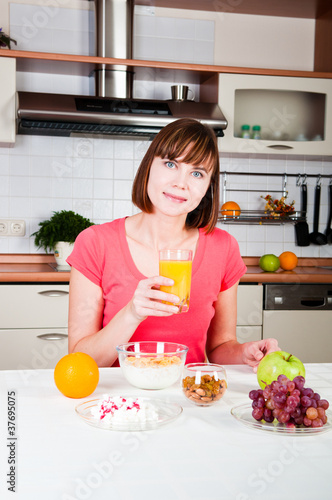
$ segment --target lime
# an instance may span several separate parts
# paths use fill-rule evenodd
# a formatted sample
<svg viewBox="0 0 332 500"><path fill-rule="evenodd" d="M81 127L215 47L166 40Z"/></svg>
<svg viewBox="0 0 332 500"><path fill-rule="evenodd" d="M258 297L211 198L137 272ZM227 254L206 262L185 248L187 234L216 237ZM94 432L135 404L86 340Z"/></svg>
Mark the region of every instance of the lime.
<svg viewBox="0 0 332 500"><path fill-rule="evenodd" d="M279 259L276 255L272 254L266 254L261 257L259 261L259 265L263 271L273 272L279 269L280 265L280 263Z"/></svg>

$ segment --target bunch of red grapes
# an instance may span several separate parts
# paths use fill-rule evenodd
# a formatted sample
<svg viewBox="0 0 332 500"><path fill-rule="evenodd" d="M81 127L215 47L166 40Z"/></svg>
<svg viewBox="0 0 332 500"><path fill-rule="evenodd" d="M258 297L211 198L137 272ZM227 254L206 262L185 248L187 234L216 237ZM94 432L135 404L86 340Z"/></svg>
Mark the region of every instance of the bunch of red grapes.
<svg viewBox="0 0 332 500"><path fill-rule="evenodd" d="M305 378L301 376L297 376L291 381L284 375L279 375L277 380L268 385L262 390L251 390L248 397L252 400L252 416L258 421L264 420L266 422L270 423L277 419L279 423L286 424L290 427L297 427L302 426L315 428L323 426L327 421L326 411L329 407L329 403L326 399L321 399L319 394L315 392L310 388L304 388Z"/></svg>

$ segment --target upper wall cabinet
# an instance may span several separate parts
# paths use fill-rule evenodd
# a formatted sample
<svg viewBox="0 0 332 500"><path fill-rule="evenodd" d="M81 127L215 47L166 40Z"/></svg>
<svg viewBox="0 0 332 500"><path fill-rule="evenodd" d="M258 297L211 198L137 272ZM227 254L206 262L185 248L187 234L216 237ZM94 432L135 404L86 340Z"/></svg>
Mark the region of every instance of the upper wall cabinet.
<svg viewBox="0 0 332 500"><path fill-rule="evenodd" d="M314 155L332 155L332 80L328 79L300 78L267 76L220 74L219 79L219 104L228 122L224 138L220 139L220 151L236 153Z"/></svg>
<svg viewBox="0 0 332 500"><path fill-rule="evenodd" d="M12 58L8 58L0 57L0 133L0 146L4 147L13 146L15 139L15 102L16 80L16 60Z"/></svg>

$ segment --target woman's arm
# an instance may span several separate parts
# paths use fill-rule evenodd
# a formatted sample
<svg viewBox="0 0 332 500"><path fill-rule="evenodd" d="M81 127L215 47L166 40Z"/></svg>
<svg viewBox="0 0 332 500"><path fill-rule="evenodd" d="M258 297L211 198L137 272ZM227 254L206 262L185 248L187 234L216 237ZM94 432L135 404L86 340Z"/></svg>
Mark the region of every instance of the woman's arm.
<svg viewBox="0 0 332 500"><path fill-rule="evenodd" d="M241 364L245 363L253 367L255 372L260 361L267 353L279 350L278 344L275 339L267 339L259 341L240 344L237 340L236 335L237 305L237 294L238 282L227 290L219 293L218 298L215 304L215 315L212 320L208 332L206 349L208 358L210 362L220 364Z"/></svg>
<svg viewBox="0 0 332 500"><path fill-rule="evenodd" d="M219 293L217 300L214 305L215 309L215 314L212 320L208 331L206 349L208 360L213 363L222 364L239 364L243 363L242 356L242 346L237 342L236 335L237 307L237 294L238 282L230 288Z"/></svg>
<svg viewBox="0 0 332 500"><path fill-rule="evenodd" d="M69 352L84 352L92 356L99 366L111 366L117 358L116 346L122 343L128 342L138 326L148 315L159 316L168 316L178 311L178 307L160 303L164 300L177 302L179 299L175 295L167 294L155 288L161 285L171 285L174 281L161 277L150 278L140 281L130 302L118 312L106 326L102 328L104 304L102 288L92 282L76 269L72 267L70 280L69 313L68 333L69 339Z"/></svg>

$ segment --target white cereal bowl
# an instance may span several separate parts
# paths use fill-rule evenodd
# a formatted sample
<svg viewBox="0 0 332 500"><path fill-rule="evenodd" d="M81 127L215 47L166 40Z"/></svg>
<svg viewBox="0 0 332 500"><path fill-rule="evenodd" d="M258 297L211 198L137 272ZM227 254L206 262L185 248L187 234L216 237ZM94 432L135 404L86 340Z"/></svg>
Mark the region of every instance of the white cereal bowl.
<svg viewBox="0 0 332 500"><path fill-rule="evenodd" d="M143 342L133 342L120 345L116 347L118 354L119 363L124 376L129 383L135 387L142 389L156 390L157 389L163 389L172 385L178 381L181 377L188 350L187 346L181 344L166 342L147 341Z"/></svg>

